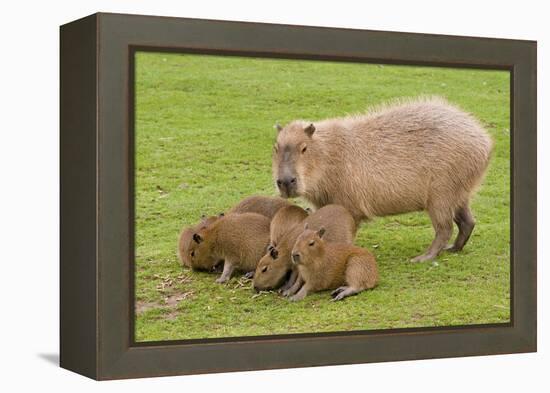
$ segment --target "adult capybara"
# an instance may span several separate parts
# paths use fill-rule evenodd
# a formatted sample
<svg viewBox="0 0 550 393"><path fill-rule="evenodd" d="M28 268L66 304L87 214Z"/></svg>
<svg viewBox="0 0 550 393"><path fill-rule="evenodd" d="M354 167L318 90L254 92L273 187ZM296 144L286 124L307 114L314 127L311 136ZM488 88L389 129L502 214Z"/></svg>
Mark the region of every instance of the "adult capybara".
<svg viewBox="0 0 550 393"><path fill-rule="evenodd" d="M478 122L471 116L440 98L421 98L385 106L361 115L330 119L313 123L299 120L279 128L272 163L274 180L282 197L303 196L317 207L332 203L339 204L347 208L357 222L374 217L426 210L430 216L435 232L435 238L427 251L412 261L424 261L436 257L447 244L453 232L453 219L460 230L451 250L460 251L469 239L475 223L469 205L473 191L481 181L488 164L492 148L492 140Z"/></svg>
<svg viewBox="0 0 550 393"><path fill-rule="evenodd" d="M189 253L192 266L214 266L219 260L224 260L223 274L215 282L223 283L229 280L235 269L246 272L254 271L258 262L263 255L269 243L269 233L270 219L264 216L256 213L244 213L240 214L229 214L221 217L211 224L193 234Z"/></svg>
<svg viewBox="0 0 550 393"><path fill-rule="evenodd" d="M304 282L299 291L290 298L294 301L301 300L309 293L331 289L335 289L331 294L334 300L340 300L348 296L354 295L366 289L374 288L378 281L378 271L375 258L368 250L345 243L333 243L322 240L326 230L322 228L316 231L307 228L307 223L306 228L298 238L292 251L292 261L298 268L301 278Z"/></svg>
<svg viewBox="0 0 550 393"><path fill-rule="evenodd" d="M303 219L303 222L286 220L283 208L274 218L271 227L271 233L284 233L275 242L272 237L267 254L262 257L256 269L253 283L255 290L266 290L275 289L281 286L289 273L291 274L287 282L283 287L283 295L287 296L294 293L299 289L302 282L299 278L297 269L293 269L291 258L291 252L297 238L303 230L305 224L314 229L326 228L325 241L347 243L351 244L355 237L357 227L352 216L344 207L337 205L326 205ZM288 223L293 224L288 227Z"/></svg>
<svg viewBox="0 0 550 393"><path fill-rule="evenodd" d="M272 197L255 195L247 197L231 208L227 214L242 213L258 213L271 219L279 209L289 206L293 206L286 200L279 197ZM178 246L178 256L183 266L187 266L196 270L212 270L213 266L192 266L189 254L192 235L202 229L211 224L225 214L223 212L216 216L203 216L200 223L183 229L179 235Z"/></svg>

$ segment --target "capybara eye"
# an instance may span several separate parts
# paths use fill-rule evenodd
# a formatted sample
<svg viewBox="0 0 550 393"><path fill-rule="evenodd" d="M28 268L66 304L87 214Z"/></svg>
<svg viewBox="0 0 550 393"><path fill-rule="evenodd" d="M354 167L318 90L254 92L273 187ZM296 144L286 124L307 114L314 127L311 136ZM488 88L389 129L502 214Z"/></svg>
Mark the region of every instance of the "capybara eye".
<svg viewBox="0 0 550 393"><path fill-rule="evenodd" d="M306 152L307 148L307 146L303 146L301 152L302 154Z"/></svg>
<svg viewBox="0 0 550 393"><path fill-rule="evenodd" d="M315 243L315 241L310 241L309 244L309 246L313 246Z"/></svg>
<svg viewBox="0 0 550 393"><path fill-rule="evenodd" d="M268 267L269 266L264 266L261 271L263 273L265 273L267 271Z"/></svg>
<svg viewBox="0 0 550 393"><path fill-rule="evenodd" d="M190 254L191 257L194 257L195 255L195 251L191 251Z"/></svg>

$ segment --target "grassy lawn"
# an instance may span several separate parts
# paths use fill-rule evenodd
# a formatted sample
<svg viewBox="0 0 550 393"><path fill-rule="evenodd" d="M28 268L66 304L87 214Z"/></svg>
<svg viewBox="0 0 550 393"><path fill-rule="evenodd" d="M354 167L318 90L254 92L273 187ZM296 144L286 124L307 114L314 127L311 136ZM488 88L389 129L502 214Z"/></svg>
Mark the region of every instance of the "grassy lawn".
<svg viewBox="0 0 550 393"><path fill-rule="evenodd" d="M138 53L136 75L136 341L145 341L414 327L508 322L510 317L510 223L509 219L510 191L509 76L507 72L494 71L261 59L154 53ZM215 275L182 270L176 255L177 238L181 227L197 222L201 214L213 214L226 210L243 198L253 194L276 195L271 176L271 150L275 137L274 122L285 123L296 118L315 120L364 111L369 106L400 97L414 97L422 94L442 96L478 117L494 138L495 149L486 178L471 206L478 222L470 241L460 255L444 253L434 262L412 264L407 261L425 250L433 238L431 223L424 212L382 218L362 225L355 243L368 248L376 255L380 272L380 286L340 302L330 302L329 292L314 294L295 304L272 293L254 294L250 283L237 275L226 285L214 284Z"/></svg>

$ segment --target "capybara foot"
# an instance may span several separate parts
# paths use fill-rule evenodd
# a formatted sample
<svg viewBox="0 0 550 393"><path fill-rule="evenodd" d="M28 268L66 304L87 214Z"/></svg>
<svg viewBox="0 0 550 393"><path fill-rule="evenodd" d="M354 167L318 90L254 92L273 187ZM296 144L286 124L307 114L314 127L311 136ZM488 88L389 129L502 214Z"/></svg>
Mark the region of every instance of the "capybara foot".
<svg viewBox="0 0 550 393"><path fill-rule="evenodd" d="M331 297L333 297L333 298L348 287L345 286L342 286L336 289L331 292Z"/></svg>
<svg viewBox="0 0 550 393"><path fill-rule="evenodd" d="M247 279L253 279L255 271L251 271L249 272L248 272L243 276Z"/></svg>
<svg viewBox="0 0 550 393"><path fill-rule="evenodd" d="M292 288L290 288L280 291L280 294L285 297L288 297L294 294L295 292L292 291Z"/></svg>
<svg viewBox="0 0 550 393"><path fill-rule="evenodd" d="M225 277L222 276L215 280L216 283L223 284L230 280L229 279Z"/></svg>
<svg viewBox="0 0 550 393"><path fill-rule="evenodd" d="M289 300L294 302L299 301L305 298L306 294L300 291L299 292L290 297Z"/></svg>
<svg viewBox="0 0 550 393"><path fill-rule="evenodd" d="M456 253L461 251L461 249L457 248L454 244L450 244L444 248L445 251L450 252Z"/></svg>
<svg viewBox="0 0 550 393"><path fill-rule="evenodd" d="M361 291L351 287L340 287L331 293L332 299L334 301L338 301L343 299L346 297L350 296L355 295Z"/></svg>
<svg viewBox="0 0 550 393"><path fill-rule="evenodd" d="M428 261L433 259L438 255L425 254L423 254L411 259L411 260L409 261L414 263Z"/></svg>

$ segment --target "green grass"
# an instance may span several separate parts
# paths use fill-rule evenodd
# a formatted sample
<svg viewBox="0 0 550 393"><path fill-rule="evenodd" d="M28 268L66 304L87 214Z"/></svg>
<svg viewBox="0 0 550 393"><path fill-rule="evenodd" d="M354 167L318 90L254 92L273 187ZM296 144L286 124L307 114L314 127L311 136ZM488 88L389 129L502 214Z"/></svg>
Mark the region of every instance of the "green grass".
<svg viewBox="0 0 550 393"><path fill-rule="evenodd" d="M508 322L510 317L510 236L509 223L510 194L509 73L498 71L379 65L148 53L138 53L136 63L136 295L137 303L136 340L145 341L414 327ZM253 194L277 195L271 180L271 148L275 137L274 122L284 123L296 118L315 120L365 111L367 107L395 98L439 94L479 118L495 140L495 148L486 179L472 203L477 225L469 243L461 254L443 254L434 262L411 264L408 259L425 251L434 236L427 214L415 213L378 219L361 227L355 243L373 251L379 263L380 284L377 288L341 302L330 302L328 292L310 295L303 302L293 303L272 293L254 294L249 283L237 276L224 286L214 283L215 275L182 270L175 255L179 229L197 221L201 215L224 211L244 197Z"/></svg>

